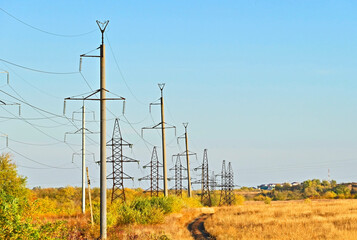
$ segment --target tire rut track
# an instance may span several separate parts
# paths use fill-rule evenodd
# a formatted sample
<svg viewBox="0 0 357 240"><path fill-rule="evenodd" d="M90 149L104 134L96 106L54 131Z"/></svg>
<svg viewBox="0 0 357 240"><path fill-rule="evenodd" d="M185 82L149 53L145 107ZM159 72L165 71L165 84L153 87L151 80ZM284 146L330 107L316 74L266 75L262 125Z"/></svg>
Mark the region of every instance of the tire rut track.
<svg viewBox="0 0 357 240"><path fill-rule="evenodd" d="M195 240L215 240L216 238L211 235L205 230L204 226L204 222L207 218L211 216L213 214L202 214L187 226L188 229Z"/></svg>

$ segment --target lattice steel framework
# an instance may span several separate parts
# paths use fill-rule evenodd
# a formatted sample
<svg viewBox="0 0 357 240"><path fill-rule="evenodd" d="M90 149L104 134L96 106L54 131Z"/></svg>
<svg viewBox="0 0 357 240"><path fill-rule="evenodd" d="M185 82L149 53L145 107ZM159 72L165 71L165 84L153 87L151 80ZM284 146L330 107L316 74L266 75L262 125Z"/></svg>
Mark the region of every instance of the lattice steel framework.
<svg viewBox="0 0 357 240"><path fill-rule="evenodd" d="M228 166L226 181L226 189L227 187L226 194L226 201L227 205L232 205L234 201L234 191L233 193L234 187L234 177L233 170L231 165L231 161L230 163L229 161Z"/></svg>
<svg viewBox="0 0 357 240"><path fill-rule="evenodd" d="M203 205L210 206L212 205L210 193L209 175L208 160L207 153L207 149L204 149L203 160L203 162L201 166L197 168L193 169L196 170L202 169L201 180L196 182L194 183L201 183L201 202Z"/></svg>
<svg viewBox="0 0 357 240"><path fill-rule="evenodd" d="M220 188L221 188L220 199L219 205L225 205L226 203L227 190L226 179L227 175L226 171L225 160L223 160L222 164L222 168L220 176L221 177Z"/></svg>
<svg viewBox="0 0 357 240"><path fill-rule="evenodd" d="M124 172L124 163L133 162L139 162L139 161L123 155L123 147L132 147L132 145L123 139L120 129L119 123L119 119L115 119L112 139L107 142L107 146L112 148L112 155L108 157L107 162L112 163L112 173L107 176L107 179L113 179L112 195L111 199L112 203L115 199L121 199L124 203L126 200L124 185L124 180L129 179L133 180L133 178Z"/></svg>
<svg viewBox="0 0 357 240"><path fill-rule="evenodd" d="M153 149L152 153L151 160L148 164L144 165L143 168L150 168L150 174L142 178L137 179L140 181L145 180L149 180L150 182L150 187L143 192L150 192L151 196L159 196L159 192L163 190L160 187L159 180L163 180L163 176L159 174L159 168L161 168L164 166L159 161L157 153L156 146L154 146Z"/></svg>
<svg viewBox="0 0 357 240"><path fill-rule="evenodd" d="M174 188L176 197L177 196L182 197L183 189L187 189L183 187L183 180L189 179L188 178L183 176L183 171L187 170L187 168L186 168L182 165L180 155L175 155L176 157L176 162L174 167L169 170L175 170L175 177L173 178L175 181L175 186ZM170 180L172 180L171 178Z"/></svg>
<svg viewBox="0 0 357 240"><path fill-rule="evenodd" d="M210 183L210 189L211 193L215 193L214 192L216 189L217 185L216 176L214 171L213 170L210 176L210 180L209 185Z"/></svg>

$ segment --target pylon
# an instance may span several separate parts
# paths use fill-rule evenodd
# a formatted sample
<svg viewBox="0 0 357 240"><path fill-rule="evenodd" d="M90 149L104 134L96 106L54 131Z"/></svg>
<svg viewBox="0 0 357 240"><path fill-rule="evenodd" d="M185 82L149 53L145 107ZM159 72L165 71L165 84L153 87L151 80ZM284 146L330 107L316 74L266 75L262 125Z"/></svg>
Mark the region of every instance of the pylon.
<svg viewBox="0 0 357 240"><path fill-rule="evenodd" d="M213 170L210 177L210 183L209 181L210 187L211 194L212 192L213 194L216 189L217 184L215 172Z"/></svg>
<svg viewBox="0 0 357 240"><path fill-rule="evenodd" d="M225 205L226 203L227 190L226 181L226 173L225 160L223 160L222 164L222 168L220 176L221 177L220 188L221 188L220 199L219 205Z"/></svg>
<svg viewBox="0 0 357 240"><path fill-rule="evenodd" d="M176 155L176 162L174 167L169 170L175 170L175 177L173 178L175 181L175 186L174 188L176 197L177 196L182 197L183 187L182 181L189 178L183 176L183 171L187 169L182 165L180 155ZM172 180L172 178L171 178L168 180Z"/></svg>
<svg viewBox="0 0 357 240"><path fill-rule="evenodd" d="M207 149L204 149L203 162L201 166L197 168L193 169L196 170L202 169L201 180L199 181L194 182L196 183L201 183L201 202L203 205L210 206L212 205L211 200L209 185L209 171L208 164Z"/></svg>
<svg viewBox="0 0 357 240"><path fill-rule="evenodd" d="M112 148L112 155L108 158L107 162L112 163L112 173L108 175L107 179L112 179L113 181L112 193L111 202L118 198L125 202L126 200L124 185L124 180L129 179L133 180L134 178L125 173L123 168L124 163L131 162L138 162L140 161L124 156L123 153L123 146L127 146L131 148L132 144L129 143L123 139L121 133L119 125L119 121L117 117L115 120L112 139L106 145Z"/></svg>
<svg viewBox="0 0 357 240"><path fill-rule="evenodd" d="M233 170L231 164L231 162L229 162L228 165L227 179L226 186L227 186L226 201L227 205L232 205L234 201L234 191L233 193L234 187L234 181Z"/></svg>
<svg viewBox="0 0 357 240"><path fill-rule="evenodd" d="M159 168L161 168L164 166L159 161L156 149L156 146L154 146L151 158L151 161L147 164L142 167L145 168L149 167L150 169L150 175L138 179L139 181L146 180L150 180L150 186L147 190L143 191L146 192L150 191L151 195L151 197L155 196L159 196L159 192L163 190L159 187L159 180L163 180L163 176L159 174Z"/></svg>

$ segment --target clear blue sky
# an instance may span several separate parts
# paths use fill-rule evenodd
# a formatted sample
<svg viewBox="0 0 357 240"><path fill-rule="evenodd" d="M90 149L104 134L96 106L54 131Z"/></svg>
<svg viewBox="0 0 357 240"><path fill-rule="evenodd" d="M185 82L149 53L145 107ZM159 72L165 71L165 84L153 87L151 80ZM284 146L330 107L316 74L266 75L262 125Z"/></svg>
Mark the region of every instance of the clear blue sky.
<svg viewBox="0 0 357 240"><path fill-rule="evenodd" d="M79 37L63 37L47 34L29 27L0 11L2 26L0 58L24 66L47 71L64 72L78 72L79 55L98 48L101 36L94 20L110 20L107 32L107 89L127 98L126 116L134 128L121 120L123 137L134 144L133 151L128 150L127 155L140 159L142 166L149 161L152 146L143 142L139 136L141 127L152 125L159 120L159 110L154 108L151 119L147 104L159 98L158 82L165 82L166 122L177 125L178 136L183 133L182 122L189 122L189 133L191 150L198 153L198 160L191 159L194 168L202 161L203 148L207 148L211 170L219 174L222 160L231 161L234 169L236 185L255 186L262 183L301 181L311 178L327 179L327 173L330 168L332 178L339 182L356 181L357 155L357 117L356 110L357 22L356 1L105 1L101 3L92 1L3 1L0 8L24 22L42 30L58 34L71 35L92 32ZM22 103L21 116L27 120L6 119L18 113L15 106L0 107L0 133L9 135L9 149L2 149L3 152L11 152L19 166L20 173L28 177L29 186L51 186L80 185L80 169L32 169L27 167L44 167L22 157L18 153L42 163L71 168L80 166L80 157L76 156L72 165L72 149L61 142L65 133L77 130L66 119L39 112ZM1 62L0 69L10 71L10 86L6 85L6 75L0 74L0 89L14 96L18 94L31 104L59 115L63 113L63 98L91 91L80 74L58 75L36 73ZM99 64L97 59L84 59L81 70L93 90L99 87ZM108 140L112 129L114 115L123 120L121 103L112 103L108 105L114 114L108 113ZM172 167L171 155L180 151L172 131L167 134L169 166ZM88 155L88 162L94 185L98 186L99 168ZM128 164L128 173L137 179L147 173L134 164ZM160 147L160 136L154 131L144 133L145 140ZM93 152L98 160L98 136L94 135L88 141L88 151ZM69 135L67 139L74 151L80 151L80 136ZM69 102L66 109L68 117L81 106L81 102ZM98 131L98 123L87 123L89 130ZM17 102L0 92L0 100ZM135 182L126 186L147 187L146 183ZM91 102L87 108L97 111L100 105ZM0 148L5 148L5 139L0 137ZM123 74L118 71L111 47ZM44 116L51 119L30 120ZM33 144L53 144L46 146L28 145Z"/></svg>

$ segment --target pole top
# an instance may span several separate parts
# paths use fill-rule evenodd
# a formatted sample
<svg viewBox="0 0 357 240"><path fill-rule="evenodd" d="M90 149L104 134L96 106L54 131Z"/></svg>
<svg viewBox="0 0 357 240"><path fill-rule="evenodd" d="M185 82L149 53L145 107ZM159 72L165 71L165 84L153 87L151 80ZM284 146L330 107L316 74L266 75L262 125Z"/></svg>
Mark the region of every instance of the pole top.
<svg viewBox="0 0 357 240"><path fill-rule="evenodd" d="M184 123L183 124L184 128L187 129L188 123L188 122Z"/></svg>
<svg viewBox="0 0 357 240"><path fill-rule="evenodd" d="M165 83L159 83L158 85L161 91L163 91L164 87L165 87Z"/></svg>
<svg viewBox="0 0 357 240"><path fill-rule="evenodd" d="M102 34L102 44L104 44L104 33L108 24L109 24L109 20L102 22L101 22L98 20L96 20L96 22Z"/></svg>
<svg viewBox="0 0 357 240"><path fill-rule="evenodd" d="M104 31L105 31L107 26L109 22L109 20L102 22L101 22L98 20L96 20L96 22L101 32L104 33Z"/></svg>

